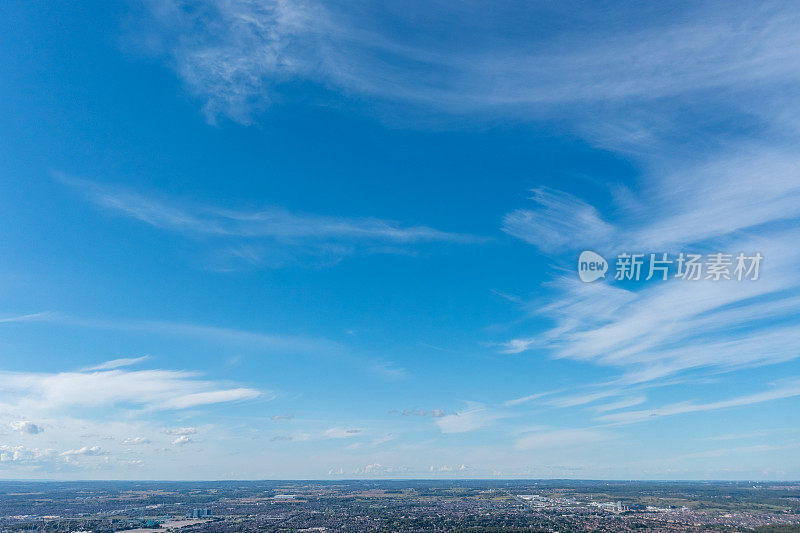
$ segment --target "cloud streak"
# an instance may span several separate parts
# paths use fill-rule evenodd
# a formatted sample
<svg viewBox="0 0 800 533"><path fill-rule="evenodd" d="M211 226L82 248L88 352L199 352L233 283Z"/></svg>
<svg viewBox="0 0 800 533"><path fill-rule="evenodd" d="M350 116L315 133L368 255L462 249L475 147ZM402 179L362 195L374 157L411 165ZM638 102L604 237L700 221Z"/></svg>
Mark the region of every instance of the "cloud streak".
<svg viewBox="0 0 800 533"><path fill-rule="evenodd" d="M612 229L600 222L603 234L590 246L612 260L609 277L613 277L613 259L618 252L670 252L674 259L678 252L760 252L765 258L762 278L755 282L670 281L624 286L610 282L583 284L572 275L556 276L546 299L524 304L531 315L546 317L553 326L533 336L519 336L503 343L505 353L519 353L536 348L550 350L555 356L626 368L622 383L648 382L686 371L714 368L725 371L786 361L800 356L800 343L795 318L800 315L799 285L795 273L800 256L795 247L785 245L800 238L795 222L800 218L800 159L788 150L750 147L737 154L716 155L679 175L651 173L640 195L651 208L645 213L623 209ZM548 252L549 233L561 233L545 224L534 223L516 235ZM571 217L571 211L579 200L571 200L552 210L550 205L533 209L537 213L527 220L550 219L580 221L582 217ZM570 252L560 256L565 270L574 271L574 261L585 242L578 239L566 244ZM591 228L574 227L571 231L576 234L591 234ZM748 208L754 197L764 198L753 208ZM596 220L587 220L589 226L600 223Z"/></svg>
<svg viewBox="0 0 800 533"><path fill-rule="evenodd" d="M800 44L795 28L800 21L794 11L778 3L756 9L714 2L676 7L668 12L649 6L607 7L592 20L579 16L583 9L562 10L549 5L511 4L493 7L491 17L483 12L486 6L471 2L463 9L429 6L422 17L418 7L394 8L361 2L338 5L307 0L300 2L209 1L200 9L188 9L178 2L153 2L147 39L177 72L191 92L202 101L205 114L212 121L222 115L247 124L281 92L281 85L295 80L312 81L338 92L370 97L383 102L410 104L447 113L487 113L534 117L574 116L577 109L630 105L638 102L712 93L720 89L746 95L796 86ZM434 41L417 37L452 25L469 28L470 41L446 34ZM521 20L527 21L527 32L513 32L516 40L510 44L507 33ZM557 16L561 31L546 23ZM388 16L395 22L389 27L383 23ZM581 32L565 31L579 24Z"/></svg>
<svg viewBox="0 0 800 533"><path fill-rule="evenodd" d="M0 404L11 410L42 412L60 411L75 408L103 409L109 407L135 406L141 409L162 410L172 410L252 399L260 397L269 399L273 394L249 388L222 388L214 382L201 380L195 372L168 370L151 370L129 371L116 369L102 371L46 373L0 372L0 378L4 385L0 393Z"/></svg>
<svg viewBox="0 0 800 533"><path fill-rule="evenodd" d="M772 401L800 396L800 381L795 379L781 384L769 390L718 401L702 403L686 402L676 403L657 408L632 411L627 411L599 416L597 420L614 424L627 424L641 422L661 417L747 406Z"/></svg>
<svg viewBox="0 0 800 533"><path fill-rule="evenodd" d="M82 370L87 371L109 370L119 368L121 367L134 365L149 359L149 354L134 358L121 358L108 361L95 366L85 368Z"/></svg>
<svg viewBox="0 0 800 533"><path fill-rule="evenodd" d="M278 207L244 210L189 204L160 199L123 189L56 173L57 179L82 193L87 200L112 213L139 221L152 227L186 237L210 247L219 259L235 264L278 267L304 258L326 262L335 262L343 257L358 252L385 253L392 250L385 245L402 246L434 242L472 243L484 240L470 235L447 232L421 225L406 225L393 221L367 217L343 217L297 213Z"/></svg>
<svg viewBox="0 0 800 533"><path fill-rule="evenodd" d="M435 422L443 434L451 434L471 432L482 428L489 425L499 419L506 417L506 414L473 402L468 402L467 409L462 410L455 413L442 416L435 419Z"/></svg>
<svg viewBox="0 0 800 533"><path fill-rule="evenodd" d="M520 438L514 443L517 450L527 450L549 448L559 448L567 446L578 446L597 443L612 439L614 437L610 433L598 430L586 429L555 429L533 433Z"/></svg>
<svg viewBox="0 0 800 533"><path fill-rule="evenodd" d="M34 314L36 323L59 324L75 327L139 332L170 337L179 337L223 344L251 345L276 351L305 352L333 352L341 348L337 343L324 339L299 336L279 335L211 325L182 322L155 320L117 319L101 319L68 315L61 313L46 312ZM124 358L110 361L83 370L103 370L132 365L146 360L149 355L136 358ZM0 323L29 323L28 319L24 317L8 317Z"/></svg>

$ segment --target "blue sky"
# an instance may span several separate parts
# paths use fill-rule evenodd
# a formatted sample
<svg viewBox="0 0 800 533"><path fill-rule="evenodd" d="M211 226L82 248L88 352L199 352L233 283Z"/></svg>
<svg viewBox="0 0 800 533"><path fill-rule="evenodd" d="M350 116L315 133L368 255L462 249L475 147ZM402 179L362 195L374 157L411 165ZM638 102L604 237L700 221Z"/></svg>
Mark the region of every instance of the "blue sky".
<svg viewBox="0 0 800 533"><path fill-rule="evenodd" d="M799 475L800 340L798 94L800 86L800 16L790 3L630 5L611 3L360 2L336 3L228 0L223 2L5 2L0 12L0 478L113 479L566 477L631 479L798 479ZM614 257L621 252L763 254L758 281L614 281ZM599 252L611 263L607 278L584 284L577 278L577 256L583 249Z"/></svg>

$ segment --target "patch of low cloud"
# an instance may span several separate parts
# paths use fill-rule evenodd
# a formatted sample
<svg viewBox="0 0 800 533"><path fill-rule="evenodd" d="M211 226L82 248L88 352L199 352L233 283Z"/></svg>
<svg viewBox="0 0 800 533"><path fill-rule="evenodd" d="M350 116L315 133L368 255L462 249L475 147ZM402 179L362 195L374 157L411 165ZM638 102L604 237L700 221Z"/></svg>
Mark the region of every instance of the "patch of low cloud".
<svg viewBox="0 0 800 533"><path fill-rule="evenodd" d="M85 446L75 449L70 449L62 452L59 454L63 457L84 456L98 456L106 454L99 446L95 445L96 446Z"/></svg>
<svg viewBox="0 0 800 533"><path fill-rule="evenodd" d="M127 438L122 441L122 445L140 445L147 444L151 443L151 440L145 437L137 436L139 437Z"/></svg>
<svg viewBox="0 0 800 533"><path fill-rule="evenodd" d="M326 438L336 439L349 438L355 437L362 433L363 430L359 428L350 428L334 427L328 429L323 432L323 436Z"/></svg>
<svg viewBox="0 0 800 533"><path fill-rule="evenodd" d="M437 418L445 416L447 412L441 409L405 409L401 411L394 410L390 413L398 413L403 416L410 417L408 416L428 417L432 417Z"/></svg>
<svg viewBox="0 0 800 533"><path fill-rule="evenodd" d="M55 455L55 451L49 449L31 448L20 445L13 446L13 445L0 444L0 463L18 463L22 464L29 463L37 463L50 460Z"/></svg>
<svg viewBox="0 0 800 533"><path fill-rule="evenodd" d="M402 466L385 465L377 462L375 463L371 463L363 466L357 467L352 470L352 474L358 475L369 476L397 474L405 472L407 469ZM329 475L338 474L342 474L342 470L334 472L332 468L329 472Z"/></svg>
<svg viewBox="0 0 800 533"><path fill-rule="evenodd" d="M166 429L164 433L169 435L180 436L193 435L197 433L197 429L194 427L179 427L178 428Z"/></svg>
<svg viewBox="0 0 800 533"><path fill-rule="evenodd" d="M29 421L13 421L9 423L9 427L13 430L21 433L35 435L43 432L45 430L41 426Z"/></svg>
<svg viewBox="0 0 800 533"><path fill-rule="evenodd" d="M397 435L390 433L386 433L388 434L383 435L372 440L370 443L371 446L379 446L397 439Z"/></svg>

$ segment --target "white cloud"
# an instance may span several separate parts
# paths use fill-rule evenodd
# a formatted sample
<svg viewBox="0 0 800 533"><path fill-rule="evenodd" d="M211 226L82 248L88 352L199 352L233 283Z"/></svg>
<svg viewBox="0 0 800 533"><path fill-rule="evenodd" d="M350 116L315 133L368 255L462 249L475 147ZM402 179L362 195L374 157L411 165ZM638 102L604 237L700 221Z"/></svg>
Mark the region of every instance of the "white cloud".
<svg viewBox="0 0 800 533"><path fill-rule="evenodd" d="M223 344L234 344L251 345L276 351L321 352L330 352L339 349L339 345L326 339L310 338L299 336L275 335L239 329L192 323L152 320L100 319L73 316L60 313L47 312L37 314L37 322L53 323L76 327L141 332L153 335L184 338L192 340L200 340ZM111 364L116 368L144 361L146 356L139 358L113 360L98 366L86 368L81 371L113 369L105 365ZM26 317L8 317L0 322L29 322Z"/></svg>
<svg viewBox="0 0 800 533"><path fill-rule="evenodd" d="M503 405L507 407L515 406L531 402L554 393L551 391L546 392L536 393L522 397L506 401Z"/></svg>
<svg viewBox="0 0 800 533"><path fill-rule="evenodd" d="M568 285L538 312L555 317L557 325L544 336L521 336L505 341L506 352L519 353L540 346L567 357L625 369L627 382L650 381L688 370L713 367L727 370L783 361L796 356L799 344L789 327L724 341L712 325L724 316L757 323L770 310L752 301L798 287L791 274L798 254L784 253L775 245L798 240L797 230L776 234L774 226L800 217L800 188L796 142L798 109L786 95L798 90L800 14L784 5L775 3L758 10L714 2L688 5L655 17L645 6L605 9L582 21L582 32L572 31L571 15L545 6L504 5L495 17L473 17L454 9L388 11L382 6L339 7L312 1L254 3L236 1L212 2L201 10L187 10L175 2L152 12L162 50L211 118L224 115L246 123L268 103L282 80L316 80L337 91L401 105L405 116L411 108L477 117L557 118L566 130L579 133L594 143L630 154L644 175L635 195L613 179L609 187L616 203L607 215L579 196L541 188L534 190L533 204L507 213L502 229L548 252L577 249L591 244L611 250L626 247L657 251L678 246L720 244L732 249L769 248L770 278L748 287L667 284L638 291ZM419 36L453 17L471 26L473 40L416 40L411 34L396 34L380 24L387 16L420 28ZM120 208L113 199L106 202L152 224L184 229L199 223L194 213L166 211L155 215L150 206L133 201ZM526 16L541 11L542 24L558 19L543 32L529 31L508 46L505 23L518 19L522 8ZM747 131L719 134L720 117L741 118ZM744 231L756 228L765 239L747 239ZM798 316L800 306L794 304L783 316ZM767 140L762 144L745 141L746 136ZM213 223L214 232L226 225Z"/></svg>
<svg viewBox="0 0 800 533"><path fill-rule="evenodd" d="M369 476L394 474L404 472L406 468L402 467L396 467L375 462L366 465L362 467L357 467L352 470L352 474ZM328 472L329 475L341 475L345 472L340 468L339 470L331 469Z"/></svg>
<svg viewBox="0 0 800 533"><path fill-rule="evenodd" d="M472 24L469 44L423 43L378 30L376 7L292 2L211 1L190 11L177 2L152 2L169 61L212 118L223 115L248 123L285 79L312 79L347 93L400 102L405 113L409 102L448 113L503 113L516 118L566 116L570 126L594 142L637 154L636 164L645 174L635 196L612 184L615 206L603 210L579 196L538 188L532 203L519 206L504 218L503 229L548 253L596 243L608 249L631 246L647 248L714 244L766 251L769 271L753 286L665 285L630 291L600 284L587 286L565 279L552 284L555 300L535 310L555 322L544 334L527 332L506 342L506 351L516 353L541 347L560 357L610 366L625 374L607 390L579 393L549 401L549 406L578 407L611 397L622 398L594 408L601 414L638 405L645 397L628 395L629 386L693 370L725 371L789 360L798 354L797 324L787 320L800 315L800 301L785 294L796 289L797 254L782 244L797 242L798 192L796 147L775 132L796 129L796 110L774 97L796 93L799 41L797 11L774 4L758 9L712 3L648 19L634 31L625 22L630 6L607 9L579 35L554 35L558 46L536 40L506 47L488 16ZM458 240L431 228L371 219L300 214L277 208L232 211L156 199L125 191L91 188L84 190L96 204L144 224L185 236L220 239L231 257L261 265L280 242L281 263L305 254L335 260L371 242L401 243ZM206 381L191 373L165 371L129 372L118 367L94 368L109 384L85 378L82 373L1 374L0 408L12 406L28 416L42 410L105 406L176 409L253 397L258 391ZM627 423L663 416L741 406L794 396L794 385L783 384L770 391L717 402L683 402L654 409L602 414L606 423ZM250 332L162 322L96 323L104 327L278 345L287 340ZM774 145L768 149L711 135L696 142L704 133L683 122L696 111L701 117L756 123ZM603 441L608 435L595 429L545 429L520 437L520 450L555 448ZM461 412L439 417L436 421L443 433L459 433L488 426L500 415L488 407L472 405ZM0 461L46 458L53 452L1 445ZM398 15L423 25L427 19L411 8ZM508 401L505 406L521 405L543 397L538 393ZM344 427L325 431L332 439L353 436ZM378 471L386 461L371 459L360 471ZM188 441L195 428L180 428L169 433ZM686 130L692 138L665 143L664 138ZM366 14L358 23L347 13L350 8ZM766 320L778 316L786 322L763 327ZM444 18L458 16L460 9L443 9ZM27 315L10 321L40 320L40 315ZM93 449L76 443L70 452ZM733 338L720 329L736 326ZM451 459L431 459L438 466ZM649 104L645 118L640 102ZM675 100L690 94L689 103Z"/></svg>
<svg viewBox="0 0 800 533"><path fill-rule="evenodd" d="M714 2L681 6L668 15L646 6L605 8L583 18L544 4L505 4L495 8L491 17L476 16L476 10L418 6L398 11L382 4L332 4L309 0L298 2L209 1L202 9L188 9L177 2L154 2L146 41L160 43L156 50L166 56L192 93L201 99L207 117L227 116L244 123L251 122L255 113L269 105L282 82L298 79L321 83L340 92L401 104L408 114L409 104L439 112L541 117L578 115L578 111L624 107L630 118L611 122L605 128L641 144L650 136L631 118L638 102L660 100L663 107L673 98L687 95L712 101L727 96L722 91L753 99L762 93L797 86L799 15L786 5L774 4L758 10ZM415 39L415 34L428 36L448 26L469 27L470 41L450 37L446 31L441 40ZM518 20L542 20L525 33L515 32L513 47L508 42L508 26ZM415 28L414 32L394 32L391 28ZM395 21L387 30L386 17ZM580 23L581 31L569 31Z"/></svg>
<svg viewBox="0 0 800 533"><path fill-rule="evenodd" d="M134 365L149 359L150 355L144 355L144 356L133 358L121 358L108 361L95 366L93 366L82 369L84 371L88 371L107 370L119 368L121 367Z"/></svg>
<svg viewBox="0 0 800 533"><path fill-rule="evenodd" d="M29 421L13 421L8 424L12 430L22 433L29 434L38 434L44 431L42 427Z"/></svg>
<svg viewBox="0 0 800 533"><path fill-rule="evenodd" d="M321 8L315 8L303 2L266 1L255 4L240 2L210 2L189 13L177 2L151 2L154 18L151 22L159 32L148 31L150 43L159 38L177 60L173 63L191 91L204 99L203 111L212 122L218 114L224 113L242 122L248 122L253 107L260 108L269 103L271 85L285 80L288 75L304 71L307 66L299 51L313 46L313 36L308 33L310 21Z"/></svg>
<svg viewBox="0 0 800 533"><path fill-rule="evenodd" d="M611 439L613 436L607 432L590 429L556 429L554 430L544 431L531 434L519 438L515 443L515 447L521 450L525 450L545 448L559 448L569 446L577 446L596 443Z"/></svg>
<svg viewBox="0 0 800 533"><path fill-rule="evenodd" d="M388 433L374 439L369 443L373 446L379 446L388 442L390 442L396 439L398 435Z"/></svg>
<svg viewBox="0 0 800 533"><path fill-rule="evenodd" d="M0 444L0 463L34 463L46 460L53 456L55 452L49 449L29 448L21 445L11 446L13 445Z"/></svg>
<svg viewBox="0 0 800 533"><path fill-rule="evenodd" d="M100 447L95 445L96 446L84 446L80 448L67 450L59 454L64 457L79 456L95 456L104 455L105 453Z"/></svg>
<svg viewBox="0 0 800 533"><path fill-rule="evenodd" d="M38 313L34 313L23 315L12 316L4 317L0 318L0 323L13 323L33 321L38 321L43 319L47 319L51 317L52 313L48 312L40 312Z"/></svg>
<svg viewBox="0 0 800 533"><path fill-rule="evenodd" d="M164 433L171 435L181 436L186 435L192 435L197 433L197 429L193 427L181 427L165 430Z"/></svg>
<svg viewBox="0 0 800 533"><path fill-rule="evenodd" d="M385 244L400 246L426 242L475 242L480 240L473 236L447 232L421 225L411 226L388 220L365 217L342 217L297 213L279 207L267 207L255 210L242 210L185 204L175 201L160 200L134 192L86 180L73 178L57 173L56 178L78 190L91 202L113 213L131 218L156 228L185 236L196 242L201 239L212 244L215 259L232 265L245 264L252 266L282 266L288 262L304 259L315 259L333 262L360 249L369 252L385 252L390 250Z"/></svg>
<svg viewBox="0 0 800 533"><path fill-rule="evenodd" d="M628 221L595 245L611 259L620 251L669 252L674 256L680 251L706 253L721 250L734 254L759 252L765 257L760 279L754 282L666 281L625 289L610 283L583 284L569 274L549 285L548 298L526 304L530 313L554 322L553 328L533 336L520 336L502 344L505 353L519 353L535 348L550 350L555 356L593 362L625 369L624 383L647 382L692 369L713 368L730 370L785 361L800 356L800 341L794 317L800 316L800 299L792 294L799 287L795 273L800 255L795 247L785 245L800 238L800 231L785 221L800 219L800 182L794 169L800 166L800 158L783 151L779 157L772 148L765 150L741 150L738 155L713 156L719 163L703 163L697 168L685 168L680 176L650 176L652 183L642 191L652 207L640 221L638 213L628 213ZM747 208L755 196L764 198L754 209ZM573 271L573 264L564 267Z"/></svg>
<svg viewBox="0 0 800 533"><path fill-rule="evenodd" d="M613 232L612 226L602 220L597 209L575 197L564 193L543 188L532 190L533 195L530 199L536 204L536 209L518 209L506 215L503 220L503 231L528 242L547 252L561 251L565 248L572 249L592 246L606 241Z"/></svg>
<svg viewBox="0 0 800 533"><path fill-rule="evenodd" d="M773 452L781 450L787 450L800 448L800 443L792 443L788 444L762 444L758 445L744 446L733 448L710 450L685 454L674 459L705 459L734 454L738 456L745 454L768 452Z"/></svg>
<svg viewBox="0 0 800 533"><path fill-rule="evenodd" d="M298 214L279 208L267 208L249 211L190 205L179 206L174 202L161 201L133 192L129 192L106 185L59 175L61 181L79 189L93 202L100 206L158 228L197 237L210 236L252 238L265 238L289 241L310 238L372 239L399 242L440 241L471 241L472 237L448 233L422 226L403 226L393 222L370 218L346 218Z"/></svg>
<svg viewBox="0 0 800 533"><path fill-rule="evenodd" d="M741 440L759 438L767 437L771 434L766 431L754 431L756 432L731 433L706 437L700 440L715 441L720 441Z"/></svg>
<svg viewBox="0 0 800 533"><path fill-rule="evenodd" d="M446 415L445 411L441 409L405 409L399 412L403 416L422 416L420 417L430 416L436 418L441 417Z"/></svg>
<svg viewBox="0 0 800 533"><path fill-rule="evenodd" d="M349 438L357 436L362 433L363 430L359 428L348 428L335 427L327 429L323 433L324 437L329 438L337 439L344 438Z"/></svg>
<svg viewBox="0 0 800 533"><path fill-rule="evenodd" d="M262 395L262 393L253 389L245 388L235 388L237 389L218 390L214 391L193 393L175 397L168 399L161 405L163 408L176 409L181 409L203 405L243 400L252 399Z"/></svg>
<svg viewBox="0 0 800 533"><path fill-rule="evenodd" d="M254 389L242 388L222 389L215 382L200 380L195 372L160 370L131 371L116 369L104 371L47 373L0 372L0 380L4 385L0 393L0 402L26 410L60 410L75 407L88 407L97 408L111 406L132 405L149 409L182 409L190 407L255 398L263 393Z"/></svg>
<svg viewBox="0 0 800 533"><path fill-rule="evenodd" d="M152 443L149 438L139 436L137 437L123 439L122 444L124 445L140 445Z"/></svg>
<svg viewBox="0 0 800 533"><path fill-rule="evenodd" d="M598 400L604 399L618 395L624 392L625 389L605 388L603 389L566 395L548 400L548 405L562 408L569 407L580 406L592 403Z"/></svg>
<svg viewBox="0 0 800 533"><path fill-rule="evenodd" d="M505 416L504 414L496 412L480 404L470 403L467 409L440 417L435 420L442 433L448 434L470 432L485 427L494 421Z"/></svg>
<svg viewBox="0 0 800 533"><path fill-rule="evenodd" d="M740 407L772 401L800 396L800 380L790 380L782 383L769 390L761 392L718 401L701 403L689 402L676 403L657 408L615 413L599 416L597 420L614 424L627 424L641 422L662 417L682 414Z"/></svg>
<svg viewBox="0 0 800 533"><path fill-rule="evenodd" d="M592 409L597 412L605 412L622 409L638 405L645 402L648 399L643 395L638 395L625 398L612 402L595 406Z"/></svg>
<svg viewBox="0 0 800 533"><path fill-rule="evenodd" d="M186 435L181 435L177 437L170 443L173 445L185 445L190 443L193 442L192 438Z"/></svg>

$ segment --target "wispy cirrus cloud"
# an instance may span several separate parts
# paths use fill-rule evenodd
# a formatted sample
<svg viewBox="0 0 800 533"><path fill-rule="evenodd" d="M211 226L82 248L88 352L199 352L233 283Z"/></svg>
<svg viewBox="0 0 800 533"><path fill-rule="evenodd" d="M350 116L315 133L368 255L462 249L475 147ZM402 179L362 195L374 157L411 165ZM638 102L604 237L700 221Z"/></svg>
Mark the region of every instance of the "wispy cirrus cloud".
<svg viewBox="0 0 800 533"><path fill-rule="evenodd" d="M144 370L134 371L115 369L102 371L46 373L40 372L0 372L4 386L0 393L0 404L7 410L39 413L68 410L74 408L91 408L97 410L113 407L135 406L141 409L171 410L253 399L258 397L270 399L272 393L244 387L224 388L212 381L202 380L196 372L172 370Z"/></svg>
<svg viewBox="0 0 800 533"><path fill-rule="evenodd" d="M532 195L529 199L536 204L536 209L518 209L504 216L502 229L507 233L533 244L546 252L553 252L585 246L590 246L606 241L613 232L613 227L602 219L597 209L585 202L569 194L544 188L538 188L531 191Z"/></svg>
<svg viewBox="0 0 800 533"><path fill-rule="evenodd" d="M210 236L252 238L268 238L287 240L313 238L370 239L398 242L443 241L472 241L473 237L445 232L423 226L406 226L393 222L371 218L348 218L294 213L282 208L266 208L258 210L237 210L195 205L181 205L177 202L158 199L107 185L59 175L59 179L83 192L90 201L100 206L158 228L188 235L193 237Z"/></svg>
<svg viewBox="0 0 800 533"><path fill-rule="evenodd" d="M31 313L22 315L18 315L8 316L0 318L0 323L15 323L33 321L44 321L52 318L53 313L47 312L40 312L38 313Z"/></svg>
<svg viewBox="0 0 800 533"><path fill-rule="evenodd" d="M549 391L532 394L509 400L502 404L507 407L511 407L529 403L544 397L554 394L555 391Z"/></svg>
<svg viewBox="0 0 800 533"><path fill-rule="evenodd" d="M674 459L706 459L714 457L718 457L728 455L744 455L753 453L774 452L784 450L788 450L800 448L800 442L795 442L786 444L761 444L731 448L709 450L685 454Z"/></svg>
<svg viewBox="0 0 800 533"><path fill-rule="evenodd" d="M612 439L615 436L607 431L592 429L577 429L571 428L565 429L549 429L528 434L519 438L515 443L516 449L522 450L526 450L546 448L558 448L572 446L578 446L598 443Z"/></svg>
<svg viewBox="0 0 800 533"><path fill-rule="evenodd" d="M390 246L407 246L428 242L474 243L485 240L471 235L447 232L420 225L404 225L397 222L367 217L342 217L297 213L278 207L245 210L189 204L174 200L160 199L124 189L55 173L59 180L81 192L91 202L115 214L130 218L158 229L181 235L211 247L214 256L233 265L270 266L276 267L299 261L335 262L343 257L357 252L386 253L397 251Z"/></svg>
<svg viewBox="0 0 800 533"><path fill-rule="evenodd" d="M612 230L601 222L604 234L592 244L579 239L567 245L569 255L563 254L557 259L569 272L582 247L598 250L612 260L609 278L613 277L613 257L620 252L670 252L674 258L678 252L759 252L764 256L763 273L758 281L692 282L677 280L623 287L612 282L584 284L571 275L555 276L546 301L539 300L522 305L531 315L547 317L553 326L530 336L522 336L505 341L503 352L520 353L534 348L549 350L557 357L581 360L626 369L621 383L648 382L690 370L713 369L725 371L786 361L800 356L800 338L797 334L796 317L800 315L799 285L795 273L800 256L795 247L785 245L800 237L795 225L800 218L800 159L788 149L757 148L751 144L737 153L715 154L694 166L684 164L682 172L665 174L660 170L647 174L635 205L649 205L649 209L618 208ZM576 200L552 212L541 206L534 208L537 217L568 219ZM527 241L539 245L551 229L547 224L531 224ZM576 234L588 233L597 221L589 221L587 229L575 228ZM751 208L753 197L764 198Z"/></svg>
<svg viewBox="0 0 800 533"><path fill-rule="evenodd" d="M175 3L153 9L162 52L193 93L200 98L209 117L225 116L247 123L280 92L280 83L299 79L317 81L339 92L372 97L391 106L400 103L446 114L552 120L594 143L628 155L643 173L634 193L619 181L608 183L616 204L603 209L573 194L542 188L533 190L532 205L515 209L504 217L502 229L550 254L575 253L586 246L609 252L625 249L658 252L691 245L705 252L719 245L733 251L761 251L767 257L769 276L750 286L666 284L634 291L610 286L585 286L566 278L556 281L547 302L530 302L529 311L554 320L552 329L506 340L505 351L515 354L542 347L555 355L624 369L623 383L648 382L691 370L727 371L796 358L799 343L788 321L800 311L789 293L798 289L792 273L798 255L782 246L800 237L790 224L800 217L796 119L800 112L788 96L799 90L800 38L795 30L800 16L785 4L775 3L753 9L712 2L681 6L668 12L650 7L605 9L590 21L580 18L582 32L571 31L572 14L550 6L505 5L490 16L475 17L484 7L473 3L468 10L434 9L421 18L414 9L394 10L388 6L335 6L310 1L295 3L210 2L203 10L189 11ZM470 26L472 41L416 39L441 21L456 19ZM523 17L527 31L541 18L542 32L528 31L510 45L506 30ZM398 28L416 28L417 32L388 31L381 23L388 15ZM719 127L736 117L747 126L740 128ZM785 311L776 317L769 307L777 305ZM546 23L554 18L561 22L555 30ZM730 323L730 337L718 326Z"/></svg>
<svg viewBox="0 0 800 533"><path fill-rule="evenodd" d="M82 371L90 371L109 370L127 366L131 366L147 360L151 357L147 355L136 357L137 358L121 358L112 360L93 366L85 368Z"/></svg>
<svg viewBox="0 0 800 533"><path fill-rule="evenodd" d="M763 279L753 285L669 284L631 289L598 284L587 286L565 277L549 285L547 299L522 304L525 312L553 322L507 340L505 351L519 353L541 348L556 357L601 365L622 373L604 388L544 399L538 393L508 401L504 408L543 403L551 407L592 409L610 424L748 405L787 397L772 393L741 400L695 401L627 412L645 397L631 392L683 372L725 372L786 361L798 355L796 280L797 253L783 246L798 239L797 127L798 14L786 4L739 6L710 2L654 11L649 7L612 6L586 17L585 10L548 6L525 10L518 2L491 7L468 1L455 9L438 3L421 17L415 7L369 4L227 0L190 8L182 2L151 2L161 51L213 121L223 116L248 124L281 93L281 83L309 80L346 95L371 98L370 110L388 108L472 118L544 119L595 144L626 154L642 174L634 193L607 176L613 206L554 189L535 188L531 203L514 207L504 218L501 230L536 247L563 267L582 246L606 252L629 249L658 252L691 245L701 250L762 251L767 258ZM205 243L239 264L278 266L299 261L329 262L388 243L406 248L421 242L461 242L459 237L430 228L367 218L318 216L281 209L232 210L194 205L85 184L77 186L98 206L151 227ZM600 442L610 436L597 429L541 428L518 439L519 450L557 448L580 442ZM471 405L459 412L435 419L442 433L461 433L491 426L499 413L494 407ZM186 324L185 334L269 343L275 339L220 328L202 329ZM171 400L177 404L224 398L238 389L192 390ZM538 12L559 17L559 27L574 28L579 21L582 32L550 30L547 15L537 27ZM438 40L422 29L458 27L469 43L451 33ZM128 324L143 331L170 331L167 323ZM516 18L525 18L525 32L507 31ZM719 122L738 124L722 133ZM398 27L414 28L403 35L394 30ZM505 34L525 35L511 42ZM393 24L380 23L388 15Z"/></svg>
<svg viewBox="0 0 800 533"><path fill-rule="evenodd" d="M197 429L194 427L180 427L164 430L164 433L170 435L180 436L193 435L197 433Z"/></svg>
<svg viewBox="0 0 800 533"><path fill-rule="evenodd" d="M199 9L190 9L178 2L152 2L146 35L155 52L164 56L192 93L199 98L210 121L222 115L247 124L281 92L281 84L297 80L316 82L341 93L372 97L383 102L413 104L442 112L536 117L570 116L577 121L576 112L624 105L633 111L637 102L659 99L669 105L672 98L692 94L718 97L720 89L745 96L797 86L796 70L800 62L797 14L785 4L764 5L757 9L714 2L676 6L668 11L654 6L607 7L590 18L583 16L585 5L567 11L552 5L512 3L491 7L471 2L459 9L441 4L409 7L359 2L338 5L310 0L288 3L277 0L256 3L238 0L208 2ZM626 120L615 120L607 127L641 145L651 132L639 127L631 112ZM440 39L420 38L448 27L469 27L469 41L445 31ZM508 32L523 20L526 32ZM569 31L578 24L582 32ZM395 22L386 26L387 17Z"/></svg>
<svg viewBox="0 0 800 533"><path fill-rule="evenodd" d="M194 339L224 344L251 345L266 349L296 352L331 352L341 349L337 343L327 339L288 335L280 335L242 329L195 323L157 320L124 319L106 318L102 319L69 315L64 313L50 312L44 312L31 315L19 316L10 316L0 320L0 323L30 323L29 316L36 316L35 323L58 324L72 327L141 332L153 335ZM83 370L106 370L123 366L128 366L145 361L150 356L143 356L136 358L126 358L116 359Z"/></svg>
<svg viewBox="0 0 800 533"><path fill-rule="evenodd" d="M336 439L349 438L355 437L362 433L364 429L358 428L352 428L334 427L328 429L323 432L323 436L326 438Z"/></svg>
<svg viewBox="0 0 800 533"><path fill-rule="evenodd" d="M800 396L800 381L794 379L785 381L765 391L712 402L681 402L655 408L607 414L597 417L598 421L616 424L628 424L642 422L660 417L733 408L752 405L777 400Z"/></svg>
<svg viewBox="0 0 800 533"><path fill-rule="evenodd" d="M475 402L468 402L467 408L455 413L449 414L436 418L435 422L442 433L446 434L463 433L477 430L489 425L497 420L507 417L506 413Z"/></svg>
<svg viewBox="0 0 800 533"><path fill-rule="evenodd" d="M796 105L786 105L780 88L795 82L785 80L782 69L797 60L794 51L784 55L776 49L776 62L768 69L746 74L767 77L764 85L719 79L725 90L711 105L721 117L747 116L749 126L734 132L695 107L707 97L701 91L690 96L676 92L660 95L668 104L663 109L643 94L635 98L649 104L649 113L610 113L607 123L625 123L643 134L631 137L600 122L576 127L590 139L624 154L641 169L634 184L612 179L605 185L609 197L586 202L580 191L571 193L534 189L531 203L507 214L502 230L537 247L557 268L540 298L519 304L526 315L537 318L539 328L503 341L501 351L515 355L533 350L620 370L621 376L584 392L552 399L548 404L559 407L581 407L609 398L619 398L594 408L619 410L644 387L657 385L682 374L711 375L788 362L800 356L800 337L797 333L800 286L795 272L800 256L793 244L800 236L800 160L797 156L796 130L784 118L800 112ZM634 285L613 283L615 257L619 252L664 253L719 253L759 252L765 257L758 282L669 281ZM606 281L584 285L574 274L577 255L586 248L599 252L611 262ZM771 8L747 19L754 29L776 13ZM721 51L715 60L736 70L741 64ZM683 113L692 113L692 120L680 127L672 122ZM694 92L702 83L696 80L685 89ZM708 134L707 143L693 136ZM692 412L676 408L676 414Z"/></svg>
<svg viewBox="0 0 800 533"><path fill-rule="evenodd" d="M615 401L591 407L596 412L605 412L623 409L641 404L647 401L647 397L643 395L637 395L628 397Z"/></svg>

